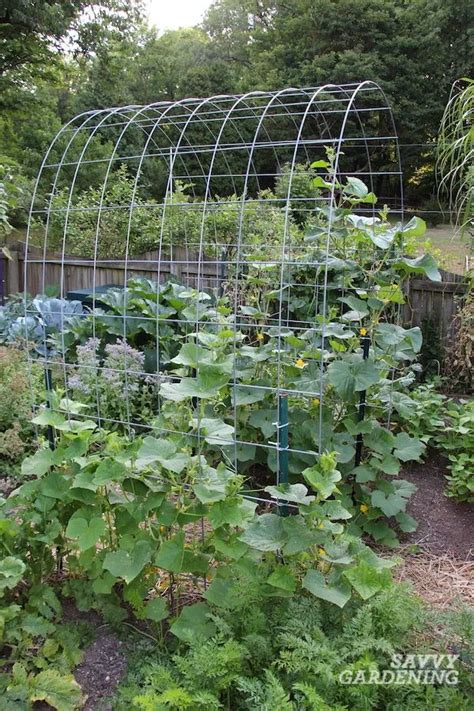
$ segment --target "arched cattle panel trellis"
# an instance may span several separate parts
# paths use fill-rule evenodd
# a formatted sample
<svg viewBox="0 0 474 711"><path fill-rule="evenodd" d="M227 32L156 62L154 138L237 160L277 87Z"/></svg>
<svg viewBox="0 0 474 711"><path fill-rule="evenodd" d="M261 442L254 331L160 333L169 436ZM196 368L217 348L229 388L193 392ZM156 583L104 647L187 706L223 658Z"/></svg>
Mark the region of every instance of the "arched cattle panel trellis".
<svg viewBox="0 0 474 711"><path fill-rule="evenodd" d="M309 463L328 446L324 409L327 364L331 357L333 322L343 314L351 285L343 261L371 260L374 242L350 243L337 221L345 208L355 203L360 224L374 228L383 203L398 217L402 216L402 174L392 113L379 86L370 82L266 92L257 91L241 96L217 96L89 112L77 117L61 130L44 159L35 189L24 266L25 291L37 292L57 282L62 299L81 286L90 291L90 307L72 320L63 306L57 315L58 332L54 349L45 329L42 353L46 368L64 389L66 411L88 383L88 407L78 414L130 432L151 428L174 437L194 437L196 450L212 447L239 472L257 461L286 478L288 470ZM295 434L306 422L291 415L294 403L318 402L312 432L302 439ZM117 387L117 412L106 411L101 389L107 380ZM144 382L150 393L142 412L136 400ZM371 195L391 182L390 196L383 195L376 205ZM230 395L220 396L219 382L230 388ZM261 350L249 353L247 344L259 344ZM70 345L71 328L80 347Z"/></svg>

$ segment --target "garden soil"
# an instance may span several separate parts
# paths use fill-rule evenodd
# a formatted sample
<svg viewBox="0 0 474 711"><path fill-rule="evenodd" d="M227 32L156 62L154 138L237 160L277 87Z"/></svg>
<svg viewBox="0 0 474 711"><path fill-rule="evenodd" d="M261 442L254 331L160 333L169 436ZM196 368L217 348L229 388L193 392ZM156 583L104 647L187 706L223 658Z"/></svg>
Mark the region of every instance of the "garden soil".
<svg viewBox="0 0 474 711"><path fill-rule="evenodd" d="M432 449L424 463L406 463L400 476L416 485L418 489L409 502L407 511L418 523L418 530L403 537L403 543L418 544L430 552L441 555L447 554L458 559L465 560L474 557L474 504L459 503L445 495L446 483L445 475L449 474L447 467L447 460Z"/></svg>

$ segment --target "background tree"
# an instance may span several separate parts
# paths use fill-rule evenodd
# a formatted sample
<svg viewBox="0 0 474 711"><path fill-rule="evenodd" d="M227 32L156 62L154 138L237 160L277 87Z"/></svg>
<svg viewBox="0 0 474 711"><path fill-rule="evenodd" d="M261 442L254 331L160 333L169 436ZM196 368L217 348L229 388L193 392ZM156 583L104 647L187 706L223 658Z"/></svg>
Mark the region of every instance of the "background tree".
<svg viewBox="0 0 474 711"><path fill-rule="evenodd" d="M371 79L380 83L393 107L406 179L406 196L410 205L418 208L435 197L434 158L438 128L454 79L472 73L474 9L470 0L257 0L217 0L210 7L201 26L162 33L145 26L142 0L61 0L0 0L0 154L15 162L27 179L34 177L44 150L62 123L80 111L108 106L180 99L188 95L199 96L335 82L346 82ZM162 192L155 175L147 177L152 195L158 198ZM107 153L107 146L94 146L99 153ZM101 176L90 174L92 183Z"/></svg>

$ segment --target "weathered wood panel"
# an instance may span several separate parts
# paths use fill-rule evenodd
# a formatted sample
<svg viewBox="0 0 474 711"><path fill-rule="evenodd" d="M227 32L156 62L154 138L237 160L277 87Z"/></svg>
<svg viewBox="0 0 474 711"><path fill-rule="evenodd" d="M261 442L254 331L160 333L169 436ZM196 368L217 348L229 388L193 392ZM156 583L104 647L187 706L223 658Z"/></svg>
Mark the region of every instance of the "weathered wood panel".
<svg viewBox="0 0 474 711"><path fill-rule="evenodd" d="M197 254L188 252L185 248L174 248L170 254L161 253L157 250L130 259L126 261L115 259L102 259L92 260L54 254L43 255L39 249L29 248L26 266L23 252L19 254L20 290L26 289L30 294L43 293L47 286L57 286L61 294L74 290L106 285L124 286L131 277L138 276L161 282L174 279L191 287L216 288L220 285L223 264L219 261L208 257L200 261Z"/></svg>
<svg viewBox="0 0 474 711"><path fill-rule="evenodd" d="M424 322L430 320L432 324L437 330L442 345L446 346L452 334L452 323L458 309L459 298L466 292L467 286L464 276L441 270L442 282L433 282L426 279L412 279L408 282L406 292L406 303L403 310L403 319L406 325L422 327Z"/></svg>

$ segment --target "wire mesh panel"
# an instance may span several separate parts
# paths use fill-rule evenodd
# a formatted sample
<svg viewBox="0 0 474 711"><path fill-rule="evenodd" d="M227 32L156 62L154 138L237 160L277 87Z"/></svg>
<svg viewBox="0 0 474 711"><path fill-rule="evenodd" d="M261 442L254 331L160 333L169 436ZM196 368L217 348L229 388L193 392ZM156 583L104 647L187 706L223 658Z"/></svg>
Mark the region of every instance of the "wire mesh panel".
<svg viewBox="0 0 474 711"><path fill-rule="evenodd" d="M87 112L70 121L57 135L43 160L32 205L24 274L25 289L44 294L54 283L57 287L57 300L25 300L25 329L34 328L31 315L41 313L43 328L37 353L58 392L50 406L125 433L148 432L167 434L177 445L192 444L193 450L244 474L255 493L271 480L283 481L312 463L326 449L337 449L343 464L354 458L354 449L333 427L335 405L326 408L327 367L349 339L357 339L365 315L359 299L383 287L364 272L354 276L353 264L375 265L380 273L381 226L401 217L403 200L397 139L390 109L380 88L372 82L357 83L176 101ZM359 415L361 403L349 403Z"/></svg>

